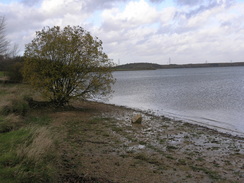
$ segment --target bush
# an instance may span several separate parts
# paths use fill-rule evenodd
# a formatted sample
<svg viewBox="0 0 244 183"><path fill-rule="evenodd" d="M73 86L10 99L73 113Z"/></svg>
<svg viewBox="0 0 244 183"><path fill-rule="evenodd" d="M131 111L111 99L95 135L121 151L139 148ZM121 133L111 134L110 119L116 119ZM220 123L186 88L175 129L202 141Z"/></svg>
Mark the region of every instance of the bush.
<svg viewBox="0 0 244 183"><path fill-rule="evenodd" d="M21 70L23 65L24 64L19 62L17 63L13 63L15 64L11 65L6 74L8 78L11 82L18 83L22 82L23 78L22 73L21 75Z"/></svg>
<svg viewBox="0 0 244 183"><path fill-rule="evenodd" d="M8 77L9 81L15 83L19 83L23 81L23 77L21 71L22 73L23 62L23 58L21 57L15 57L17 58L13 58L10 60L9 61L7 69L6 76Z"/></svg>

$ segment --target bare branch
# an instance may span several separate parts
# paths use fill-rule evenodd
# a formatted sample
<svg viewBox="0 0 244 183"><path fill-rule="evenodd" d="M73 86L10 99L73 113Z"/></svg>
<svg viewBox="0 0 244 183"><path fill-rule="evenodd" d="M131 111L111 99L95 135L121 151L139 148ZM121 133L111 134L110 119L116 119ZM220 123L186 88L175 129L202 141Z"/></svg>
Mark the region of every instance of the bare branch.
<svg viewBox="0 0 244 183"><path fill-rule="evenodd" d="M5 55L8 49L9 43L9 41L7 41L5 33L6 24L5 23L5 19L4 17L0 17L0 55Z"/></svg>

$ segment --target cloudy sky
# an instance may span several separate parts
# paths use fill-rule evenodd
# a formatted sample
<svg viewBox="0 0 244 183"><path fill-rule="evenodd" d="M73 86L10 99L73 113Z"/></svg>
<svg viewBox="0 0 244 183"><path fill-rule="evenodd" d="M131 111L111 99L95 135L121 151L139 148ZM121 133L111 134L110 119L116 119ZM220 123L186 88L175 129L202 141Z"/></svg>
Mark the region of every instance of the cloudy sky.
<svg viewBox="0 0 244 183"><path fill-rule="evenodd" d="M120 62L120 64L139 62L147 62L163 64L168 64L170 59L171 64L218 62L239 62L244 61L244 0L0 0L0 15L5 17L7 25L7 36L12 43L17 43L20 49L20 55L24 52L25 44L29 43L35 35L35 31L41 30L44 26L54 26L79 25L81 26L103 41L104 50L108 55L116 63Z"/></svg>

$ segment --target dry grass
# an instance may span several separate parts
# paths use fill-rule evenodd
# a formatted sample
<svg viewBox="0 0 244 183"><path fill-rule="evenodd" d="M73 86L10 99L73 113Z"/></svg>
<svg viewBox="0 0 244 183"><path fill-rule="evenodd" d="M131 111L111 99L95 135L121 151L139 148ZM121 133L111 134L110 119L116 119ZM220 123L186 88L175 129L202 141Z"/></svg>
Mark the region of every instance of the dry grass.
<svg viewBox="0 0 244 183"><path fill-rule="evenodd" d="M17 124L22 122L23 120L21 116L13 114L8 115L6 118L5 116L5 120L6 120L12 123Z"/></svg>
<svg viewBox="0 0 244 183"><path fill-rule="evenodd" d="M1 85L0 88L0 92L4 94L1 94L4 96L0 97L0 109L5 106L7 106L11 105L11 101L16 100L17 100L21 99L23 94L22 95L23 90L20 90L20 88L16 86L10 87L12 86L6 85Z"/></svg>
<svg viewBox="0 0 244 183"><path fill-rule="evenodd" d="M25 115L28 110L28 104L26 100L25 99L29 92L24 86L20 85L1 85L0 92L3 95L0 95L0 111L2 115L9 115L14 113L20 115Z"/></svg>
<svg viewBox="0 0 244 183"><path fill-rule="evenodd" d="M10 100L8 100L10 97L4 97L4 98L0 98L0 110L6 106L8 106L11 105L11 101ZM12 97L11 98L12 98Z"/></svg>
<svg viewBox="0 0 244 183"><path fill-rule="evenodd" d="M27 157L31 160L37 161L41 160L43 156L45 156L47 152L49 152L53 145L53 139L52 135L47 127L41 127L37 128L32 128L31 131L33 131L33 138L31 143L28 143L28 142L23 145L19 145L21 146L19 147L17 153L19 157Z"/></svg>

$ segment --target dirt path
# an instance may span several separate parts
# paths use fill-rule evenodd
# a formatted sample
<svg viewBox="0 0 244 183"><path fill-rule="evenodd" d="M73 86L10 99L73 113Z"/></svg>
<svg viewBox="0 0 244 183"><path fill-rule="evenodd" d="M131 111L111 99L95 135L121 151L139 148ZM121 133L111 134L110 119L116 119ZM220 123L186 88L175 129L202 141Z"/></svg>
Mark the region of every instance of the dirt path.
<svg viewBox="0 0 244 183"><path fill-rule="evenodd" d="M74 103L75 109L51 113L53 121L53 126L57 133L62 134L59 142L60 154L63 158L62 167L64 171L62 173L63 179L67 182L97 182L136 183L201 182L244 182L244 139L223 134L207 128L175 121L165 118L142 113L143 119L142 124L138 125L132 125L130 121L133 115L139 112L121 107L92 102Z"/></svg>

